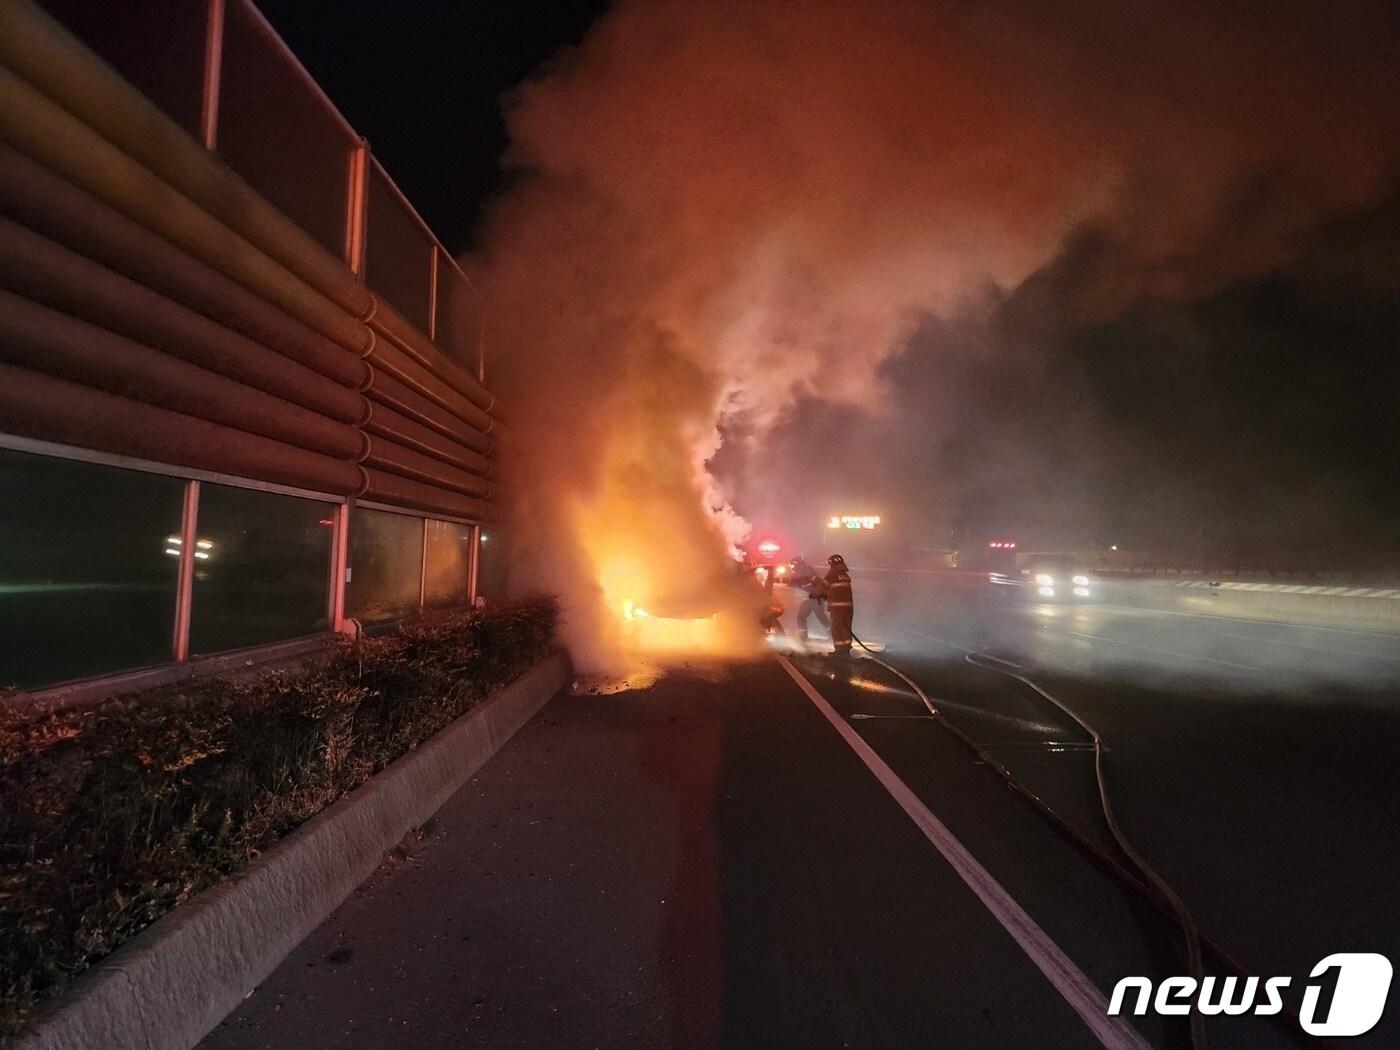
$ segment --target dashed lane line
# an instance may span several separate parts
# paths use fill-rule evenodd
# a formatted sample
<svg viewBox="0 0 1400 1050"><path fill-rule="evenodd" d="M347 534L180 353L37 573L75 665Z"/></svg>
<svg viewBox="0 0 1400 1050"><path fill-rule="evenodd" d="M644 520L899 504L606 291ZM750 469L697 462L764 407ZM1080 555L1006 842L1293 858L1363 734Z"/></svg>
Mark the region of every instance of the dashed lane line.
<svg viewBox="0 0 1400 1050"><path fill-rule="evenodd" d="M905 633L955 649L968 654L975 653L982 658L1019 670L1026 670L1025 666L1008 659L1002 658L985 651L972 649L941 637L906 628Z"/></svg>
<svg viewBox="0 0 1400 1050"><path fill-rule="evenodd" d="M1102 635L1071 631L1063 631L1048 629L1049 633L1060 634L1090 640L1107 642L1111 644L1142 650L1183 659L1197 661L1244 671L1256 672L1261 669L1252 665L1247 665L1219 659L1150 646L1144 644L1119 640Z"/></svg>

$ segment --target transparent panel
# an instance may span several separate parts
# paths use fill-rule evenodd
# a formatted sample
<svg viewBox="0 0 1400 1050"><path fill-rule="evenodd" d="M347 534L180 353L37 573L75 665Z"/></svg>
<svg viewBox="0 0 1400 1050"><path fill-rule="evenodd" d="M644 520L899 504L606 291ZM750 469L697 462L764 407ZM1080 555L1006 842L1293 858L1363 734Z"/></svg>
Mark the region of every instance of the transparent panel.
<svg viewBox="0 0 1400 1050"><path fill-rule="evenodd" d="M217 137L217 151L246 181L338 258L344 257L348 186L348 169L354 144L319 94L262 23L243 3L230 1L226 6Z"/></svg>
<svg viewBox="0 0 1400 1050"><path fill-rule="evenodd" d="M444 607L466 604L468 600L472 530L470 526L430 519L427 526L427 555L424 591L424 604L428 607Z"/></svg>
<svg viewBox="0 0 1400 1050"><path fill-rule="evenodd" d="M333 533L334 504L286 495L206 483L201 485L190 639L192 653L204 654L298 637L329 629L327 616L329 572Z"/></svg>
<svg viewBox="0 0 1400 1050"><path fill-rule="evenodd" d="M498 524L482 526L481 538L480 562L478 572L478 593L492 603L503 601L507 596L509 587L508 570L510 552L508 531Z"/></svg>
<svg viewBox="0 0 1400 1050"><path fill-rule="evenodd" d="M366 623L385 622L413 614L418 611L423 562L423 519L356 507L351 511L348 559L350 575L346 590L346 615Z"/></svg>
<svg viewBox="0 0 1400 1050"><path fill-rule="evenodd" d="M170 659L178 565L166 538L179 535L184 482L178 479L0 449L0 686L31 687L159 663Z"/></svg>
<svg viewBox="0 0 1400 1050"><path fill-rule="evenodd" d="M179 0L44 0L43 5L55 18L193 137L200 139L208 4Z"/></svg>
<svg viewBox="0 0 1400 1050"><path fill-rule="evenodd" d="M368 188L365 253L365 276L368 287L386 300L410 322L426 334L431 296L431 271L433 244L378 170L371 167Z"/></svg>
<svg viewBox="0 0 1400 1050"><path fill-rule="evenodd" d="M480 340L481 309L478 300L465 280L447 260L441 260L439 266L438 292L435 341L449 356L473 375L477 375Z"/></svg>

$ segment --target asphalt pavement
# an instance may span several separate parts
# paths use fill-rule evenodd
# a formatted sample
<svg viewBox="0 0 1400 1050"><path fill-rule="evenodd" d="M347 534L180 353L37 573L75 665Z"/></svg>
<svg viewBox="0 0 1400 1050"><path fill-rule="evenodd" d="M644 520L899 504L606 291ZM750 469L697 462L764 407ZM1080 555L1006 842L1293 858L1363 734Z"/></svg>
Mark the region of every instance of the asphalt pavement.
<svg viewBox="0 0 1400 1050"><path fill-rule="evenodd" d="M1400 960L1400 801L1393 787L1400 748L1400 637L1383 633L1167 612L1100 604L1056 605L938 587L911 577L884 575L863 580L865 631L889 645L885 655L938 699L944 714L982 742L1009 744L999 758L1090 836L1104 833L1091 780L1074 767L1074 753L1020 745L1025 736L1083 741L1071 722L1006 674L970 665L969 655L1036 682L1093 724L1108 742L1107 773L1120 823L1188 903L1201 928L1257 974L1291 976L1297 990L1317 961L1334 952L1375 952ZM1400 1046L1400 1010L1391 1008L1374 1031L1348 1045Z"/></svg>
<svg viewBox="0 0 1400 1050"><path fill-rule="evenodd" d="M814 698L773 659L675 668L643 691L557 697L260 988L202 1044L207 1050L270 1047L1061 1047L1106 1045L1075 1003L1074 978L1102 1001L1121 977L1184 974L1181 932L1174 922L1014 793L877 661L792 652L791 663ZM1400 807L1389 790L1400 737L1400 638L1102 607L1045 607L938 589L923 578L857 579L857 633L925 690L941 716L965 731L1103 854L1115 855L1094 787L1092 752L1072 718L1005 672L1027 676L1095 725L1107 742L1106 771L1121 826L1188 903L1202 930L1254 973L1302 979L1323 955L1348 950L1400 955L1395 883ZM1211 1017L1207 1029L1213 1047L1308 1046L1307 1038L1274 1019ZM1123 1045L1187 1046L1180 1019L1136 1018ZM1397 1045L1396 1009L1352 1046ZM1054 978L1057 957L1074 979Z"/></svg>
<svg viewBox="0 0 1400 1050"><path fill-rule="evenodd" d="M440 812L427 829L316 932L201 1045L213 1048L674 1047L1098 1046L1090 1031L775 661L674 671L643 692L557 697Z"/></svg>

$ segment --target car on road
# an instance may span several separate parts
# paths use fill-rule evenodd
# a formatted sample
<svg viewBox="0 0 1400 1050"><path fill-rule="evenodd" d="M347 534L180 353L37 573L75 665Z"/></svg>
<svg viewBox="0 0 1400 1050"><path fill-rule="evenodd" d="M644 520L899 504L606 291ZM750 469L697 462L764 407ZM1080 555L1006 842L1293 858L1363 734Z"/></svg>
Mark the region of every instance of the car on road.
<svg viewBox="0 0 1400 1050"><path fill-rule="evenodd" d="M1014 573L992 573L992 583L1018 587L1027 600L1038 602L1065 602L1078 603L1102 600L1102 584L1071 554L1029 554L1018 559L1018 566Z"/></svg>

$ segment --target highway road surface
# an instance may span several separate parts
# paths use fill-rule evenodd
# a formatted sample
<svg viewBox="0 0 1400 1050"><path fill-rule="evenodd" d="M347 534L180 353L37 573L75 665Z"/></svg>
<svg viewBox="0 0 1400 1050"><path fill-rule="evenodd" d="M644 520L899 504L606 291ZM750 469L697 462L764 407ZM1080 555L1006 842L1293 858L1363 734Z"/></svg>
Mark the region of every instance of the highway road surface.
<svg viewBox="0 0 1400 1050"><path fill-rule="evenodd" d="M889 647L882 656L921 684L947 718L990 749L1021 781L1087 834L1107 843L1082 730L1010 673L1031 679L1092 724L1107 742L1106 773L1121 826L1188 903L1202 930L1259 974L1292 975L1297 990L1314 964L1333 952L1377 952L1400 959L1400 798L1393 787L1400 750L1400 637L1386 633L1194 615L1094 603L1071 605L1030 602L980 590L949 589L915 575L875 574L864 580L862 628ZM1400 1044L1400 1019L1392 1009L1363 1043ZM896 724L862 729L880 735L879 747L909 749Z"/></svg>
<svg viewBox="0 0 1400 1050"><path fill-rule="evenodd" d="M1106 1019L1103 1004L1119 978L1186 973L1178 924L1102 865L1102 855L1121 861L1101 813L1086 734L1071 717L1014 675L1030 680L1096 727L1107 746L1105 768L1120 826L1187 903L1201 931L1252 974L1290 977L1295 994L1316 962L1334 952L1377 952L1400 959L1400 806L1392 790L1400 737L1400 638L1108 607L1037 606L940 587L925 576L857 577L857 633L921 687L932 705L1099 853L1085 848L1014 792L901 679L873 658L839 661L781 642L761 661L679 666L642 691L558 696L409 844L202 1044L206 1048L631 1047L1187 1047L1187 1027L1179 1018ZM1207 1020L1211 1047L1318 1046L1286 1021L1243 1015ZM1340 1046L1395 1046L1400 1038L1394 1005L1370 1034Z"/></svg>

